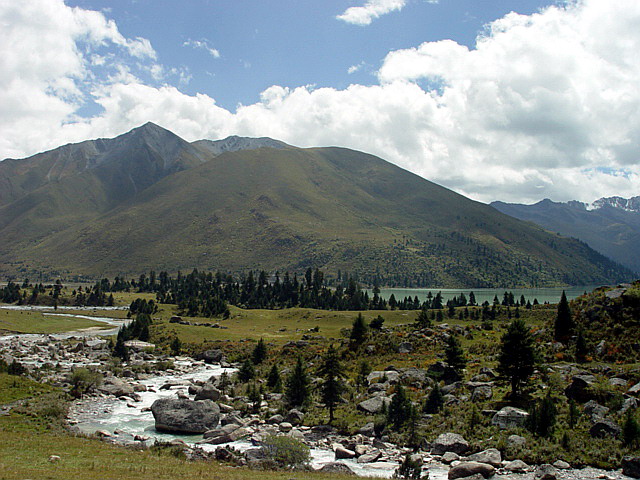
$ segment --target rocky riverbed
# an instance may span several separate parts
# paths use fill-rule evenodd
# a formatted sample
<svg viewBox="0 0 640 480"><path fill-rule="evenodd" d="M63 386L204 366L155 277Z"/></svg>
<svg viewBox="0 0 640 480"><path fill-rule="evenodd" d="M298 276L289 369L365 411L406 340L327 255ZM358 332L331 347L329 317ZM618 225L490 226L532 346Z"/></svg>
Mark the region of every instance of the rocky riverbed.
<svg viewBox="0 0 640 480"><path fill-rule="evenodd" d="M104 441L147 448L157 442L170 442L182 448L192 458L210 457L243 465L260 464L264 459L261 448L266 437L282 435L294 438L310 446L311 468L352 473L363 476L390 477L408 452L423 466L423 478L440 479L470 478L555 479L630 479L619 471L605 471L591 468L574 469L560 460L553 465L530 466L516 459L507 462L495 448L472 454L465 439L453 432L444 434L417 452L411 452L376 437L372 424L366 425L354 436L344 436L328 425L305 425L303 412L295 410L280 410L281 394L266 394L261 403L253 408L246 397L229 395L221 381L222 373L232 374L237 366L228 364L220 351L210 351L200 360L184 357L170 357L143 350L133 352L128 363L114 371L106 340L92 332L59 335L13 335L0 337L0 357L9 363L14 359L33 369L38 369L40 380L64 387L72 368L91 366L103 373L104 381L93 393L73 402L70 409L68 421L73 431L101 437ZM498 422L517 421L518 412L508 411L496 416ZM105 318L104 322L117 327L123 320ZM522 441L514 435L509 441Z"/></svg>

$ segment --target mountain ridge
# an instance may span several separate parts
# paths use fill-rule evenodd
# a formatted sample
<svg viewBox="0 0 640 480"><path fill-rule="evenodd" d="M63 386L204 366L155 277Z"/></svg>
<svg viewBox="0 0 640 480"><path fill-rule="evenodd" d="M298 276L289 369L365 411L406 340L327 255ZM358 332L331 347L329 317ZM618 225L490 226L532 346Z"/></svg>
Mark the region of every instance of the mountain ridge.
<svg viewBox="0 0 640 480"><path fill-rule="evenodd" d="M562 238L505 215L372 155L337 147L299 149L271 139L243 140L236 136L222 141L226 150L214 155L160 127L148 124L115 138L60 147L73 162L66 163L69 174L47 181L46 172L62 153L57 149L28 158L18 174L15 165L0 166L0 181L21 184L22 194L0 206L0 274L34 273L107 275L140 273L151 270L175 271L194 268L239 272L253 269L303 271L309 267L320 267L330 272L349 271L370 282L374 277L386 283L443 284L454 286L491 286L607 283L627 276L628 272L574 240ZM98 159L93 151L102 149Z"/></svg>
<svg viewBox="0 0 640 480"><path fill-rule="evenodd" d="M590 204L576 201L556 202L546 199L531 205L492 202L491 206L504 213L523 220L532 222L548 230L580 239L604 255L636 272L640 272L640 196L627 199L615 196L601 198Z"/></svg>

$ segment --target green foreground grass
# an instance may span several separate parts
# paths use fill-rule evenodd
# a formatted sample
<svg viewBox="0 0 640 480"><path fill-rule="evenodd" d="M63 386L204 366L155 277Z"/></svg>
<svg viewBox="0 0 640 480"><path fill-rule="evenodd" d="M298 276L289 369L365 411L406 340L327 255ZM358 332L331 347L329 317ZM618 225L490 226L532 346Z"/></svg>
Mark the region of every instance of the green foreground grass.
<svg viewBox="0 0 640 480"><path fill-rule="evenodd" d="M39 479L66 480L70 478L100 480L105 479L152 480L175 479L276 480L296 478L338 479L343 477L306 472L260 472L230 467L213 462L189 462L175 456L168 451L138 450L107 444L96 439L70 435L61 426L59 416L63 409L52 411L48 406L55 402L62 407L63 397L54 388L22 377L0 374L0 405L22 400L23 404L7 416L0 416L0 480L35 478ZM60 461L53 463L48 460L51 455L59 455Z"/></svg>

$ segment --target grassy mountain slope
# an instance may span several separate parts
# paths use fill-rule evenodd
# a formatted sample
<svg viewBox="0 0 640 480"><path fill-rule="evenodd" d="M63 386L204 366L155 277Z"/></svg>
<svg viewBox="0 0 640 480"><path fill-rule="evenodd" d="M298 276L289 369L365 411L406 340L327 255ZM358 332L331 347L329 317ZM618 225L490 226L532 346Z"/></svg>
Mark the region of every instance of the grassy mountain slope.
<svg viewBox="0 0 640 480"><path fill-rule="evenodd" d="M604 283L627 276L627 272L579 242L550 234L539 227L511 218L484 204L479 204L371 155L342 148L263 148L225 152L207 158L204 152L156 126L146 126L114 139L118 154L112 148L89 166L47 182L38 177L41 184L0 209L0 263L7 265L2 273L38 271L96 275L135 274L151 269L172 271L198 268L236 271L257 268L299 271L316 266L334 274L338 269L358 273L365 278L380 276L384 281L447 286L494 286Z"/></svg>
<svg viewBox="0 0 640 480"><path fill-rule="evenodd" d="M608 205L604 205L599 208L591 210L585 209L584 205L577 202L560 203L544 200L533 205L509 204L501 202L495 202L491 205L502 212L520 219L533 222L551 231L577 238L585 242L591 247L606 256L636 272L640 272L640 212L628 211Z"/></svg>

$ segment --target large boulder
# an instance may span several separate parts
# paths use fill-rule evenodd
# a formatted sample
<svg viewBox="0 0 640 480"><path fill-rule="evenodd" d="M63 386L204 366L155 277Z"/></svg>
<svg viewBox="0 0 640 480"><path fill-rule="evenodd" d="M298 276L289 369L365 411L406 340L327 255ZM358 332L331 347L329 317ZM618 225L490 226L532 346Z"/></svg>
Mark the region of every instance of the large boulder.
<svg viewBox="0 0 640 480"><path fill-rule="evenodd" d="M221 392L216 387L211 384L207 383L197 392L194 399L196 400L207 400L205 399L211 400L215 402L219 400L221 396Z"/></svg>
<svg viewBox="0 0 640 480"><path fill-rule="evenodd" d="M608 419L600 419L591 427L589 431L590 435L594 437L601 438L609 436L610 437L617 438L621 435L622 431L620 426L616 423Z"/></svg>
<svg viewBox="0 0 640 480"><path fill-rule="evenodd" d="M580 403L585 403L595 398L593 386L596 381L595 375L577 375L572 378L572 382L565 390L565 395L570 399L572 399Z"/></svg>
<svg viewBox="0 0 640 480"><path fill-rule="evenodd" d="M491 422L493 426L497 426L502 429L515 428L519 428L523 427L529 415L526 411L512 407L504 407L494 415Z"/></svg>
<svg viewBox="0 0 640 480"><path fill-rule="evenodd" d="M633 478L640 478L640 456L625 456L622 460L622 472L623 474Z"/></svg>
<svg viewBox="0 0 640 480"><path fill-rule="evenodd" d="M376 414L380 412L383 408L383 403L388 406L391 402L391 398L383 396L377 396L359 403L357 406L358 409L368 414Z"/></svg>
<svg viewBox="0 0 640 480"><path fill-rule="evenodd" d="M606 407L599 404L594 400L589 400L584 406L584 413L591 418L592 421L595 422L600 419L605 417L609 411L609 408Z"/></svg>
<svg viewBox="0 0 640 480"><path fill-rule="evenodd" d="M220 363L226 360L225 356L222 350L216 349L210 349L212 350L207 350L202 353L198 356L198 359L203 360L207 363Z"/></svg>
<svg viewBox="0 0 640 480"><path fill-rule="evenodd" d="M459 455L463 454L469 450L469 444L461 435L453 433L445 433L438 436L431 444L431 455L442 455L447 452L453 452Z"/></svg>
<svg viewBox="0 0 640 480"><path fill-rule="evenodd" d="M482 385L474 388L471 398L472 402L483 402L492 399L492 387L487 385Z"/></svg>
<svg viewBox="0 0 640 480"><path fill-rule="evenodd" d="M132 395L134 392L133 386L116 377L108 377L103 380L103 384L97 389L104 394L112 395L117 397L128 396Z"/></svg>
<svg viewBox="0 0 640 480"><path fill-rule="evenodd" d="M215 428L218 424L220 416L220 407L210 400L203 400L197 401L185 399L162 398L157 400L152 404L151 408L155 421L155 427L157 431L187 434L201 434Z"/></svg>
<svg viewBox="0 0 640 480"><path fill-rule="evenodd" d="M449 470L448 477L449 480L454 480L460 478L464 478L479 474L485 478L489 478L495 474L495 468L490 465L477 462L463 462L453 467Z"/></svg>
<svg viewBox="0 0 640 480"><path fill-rule="evenodd" d="M489 449L470 455L466 458L470 461L491 465L499 469L502 465L502 459L500 451L494 448L489 448Z"/></svg>
<svg viewBox="0 0 640 480"><path fill-rule="evenodd" d="M248 436L252 433L250 429L234 424L228 424L221 428L208 431L204 433L203 437L206 441L206 443L216 445L234 442L246 436Z"/></svg>
<svg viewBox="0 0 640 480"><path fill-rule="evenodd" d="M353 476L357 475L347 465L341 462L331 462L324 465L319 471L325 473L345 475Z"/></svg>
<svg viewBox="0 0 640 480"><path fill-rule="evenodd" d="M343 446L339 444L334 446L334 450L335 458L336 460L343 459L351 459L356 457L356 453L353 451L348 449Z"/></svg>
<svg viewBox="0 0 640 480"><path fill-rule="evenodd" d="M542 464L537 467L535 473L535 480L557 480L557 473L556 469L552 465L546 464Z"/></svg>

